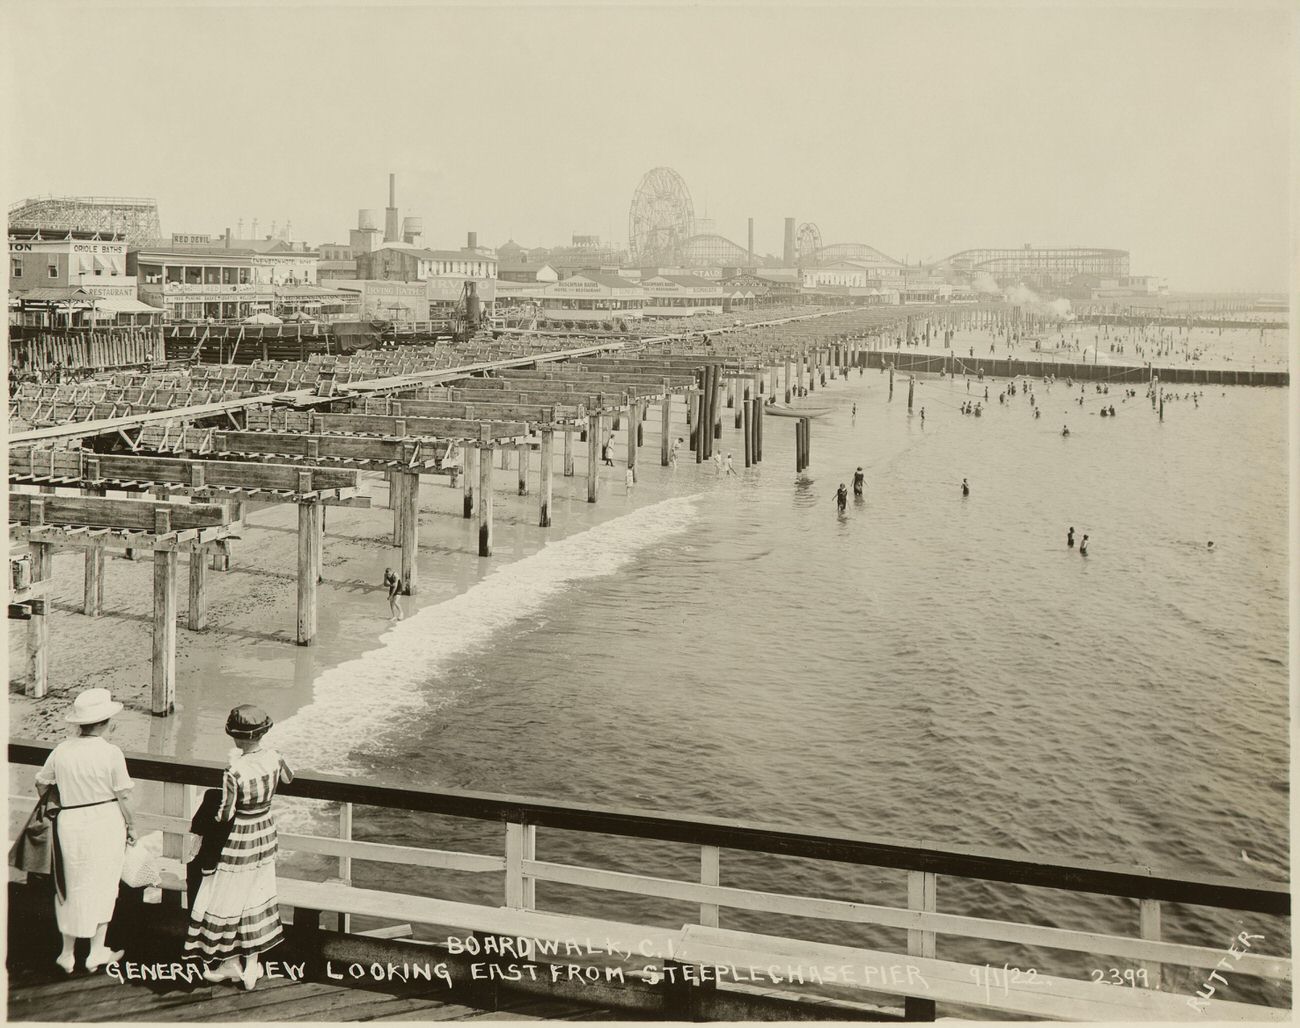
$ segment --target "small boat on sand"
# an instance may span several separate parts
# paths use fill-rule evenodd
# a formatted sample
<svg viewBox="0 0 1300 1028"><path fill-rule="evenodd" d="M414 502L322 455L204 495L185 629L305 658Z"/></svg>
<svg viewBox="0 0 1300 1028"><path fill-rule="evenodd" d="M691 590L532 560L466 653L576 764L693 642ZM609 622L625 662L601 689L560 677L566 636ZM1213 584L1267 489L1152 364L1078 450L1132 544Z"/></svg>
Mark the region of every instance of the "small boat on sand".
<svg viewBox="0 0 1300 1028"><path fill-rule="evenodd" d="M766 406L763 411L767 415L774 415L783 417L802 418L818 418L830 413L833 408L802 407L798 408L779 404Z"/></svg>

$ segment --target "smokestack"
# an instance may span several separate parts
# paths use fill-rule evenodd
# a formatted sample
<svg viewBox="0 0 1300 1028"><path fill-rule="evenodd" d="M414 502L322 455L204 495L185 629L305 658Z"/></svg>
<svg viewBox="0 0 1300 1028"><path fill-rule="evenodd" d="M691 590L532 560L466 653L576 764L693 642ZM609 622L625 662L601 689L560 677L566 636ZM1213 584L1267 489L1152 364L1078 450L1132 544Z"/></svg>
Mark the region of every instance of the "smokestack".
<svg viewBox="0 0 1300 1028"><path fill-rule="evenodd" d="M754 220L751 216L748 220L748 259L751 266L754 262Z"/></svg>
<svg viewBox="0 0 1300 1028"><path fill-rule="evenodd" d="M399 226L395 195L395 173L390 173L390 196L389 205L386 209L384 243L400 242Z"/></svg>
<svg viewBox="0 0 1300 1028"><path fill-rule="evenodd" d="M225 230L224 239L224 244L227 249L231 248L231 230L228 226Z"/></svg>
<svg viewBox="0 0 1300 1028"><path fill-rule="evenodd" d="M793 267L795 263L795 220L792 216L785 219L783 262L785 267Z"/></svg>
<svg viewBox="0 0 1300 1028"><path fill-rule="evenodd" d="M477 235L476 231L469 231L467 237L467 248L471 250L477 249Z"/></svg>

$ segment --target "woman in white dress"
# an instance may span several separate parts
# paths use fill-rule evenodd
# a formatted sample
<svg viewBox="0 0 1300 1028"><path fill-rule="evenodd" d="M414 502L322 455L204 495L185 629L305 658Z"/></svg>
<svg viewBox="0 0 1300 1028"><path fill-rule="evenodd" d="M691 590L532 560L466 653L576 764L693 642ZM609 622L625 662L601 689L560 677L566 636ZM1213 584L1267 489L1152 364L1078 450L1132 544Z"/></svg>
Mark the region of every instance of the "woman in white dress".
<svg viewBox="0 0 1300 1028"><path fill-rule="evenodd" d="M122 751L106 739L112 717L123 709L106 688L91 688L79 694L64 721L81 726L79 735L56 745L34 780L42 796L57 786L61 806L56 819L57 852L62 874L56 873L55 911L63 948L56 962L67 974L74 972L74 943L79 937L92 939L85 967L92 971L121 959L123 953L106 948L105 936L114 911L127 842L135 839L129 796L133 786Z"/></svg>
<svg viewBox="0 0 1300 1028"><path fill-rule="evenodd" d="M275 749L262 746L262 739L274 722L260 708L245 704L230 711L225 730L237 744L224 775L218 821L234 821L215 870L206 871L192 904L185 956L201 958L208 964L202 975L210 982L240 979L251 990L263 973L259 954L282 941L276 886L277 831L269 809L279 784L292 782L293 774Z"/></svg>

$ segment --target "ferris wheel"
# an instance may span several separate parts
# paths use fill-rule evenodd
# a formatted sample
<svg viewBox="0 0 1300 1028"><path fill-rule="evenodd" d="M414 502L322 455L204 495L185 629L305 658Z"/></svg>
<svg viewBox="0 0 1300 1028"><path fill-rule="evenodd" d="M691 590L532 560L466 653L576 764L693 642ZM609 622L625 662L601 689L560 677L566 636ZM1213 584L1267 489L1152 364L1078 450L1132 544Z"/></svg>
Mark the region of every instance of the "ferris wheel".
<svg viewBox="0 0 1300 1028"><path fill-rule="evenodd" d="M693 232L694 218L693 202L685 182L677 172L667 167L658 167L646 172L635 190L629 214L629 249L634 259L669 261L680 246Z"/></svg>
<svg viewBox="0 0 1300 1028"><path fill-rule="evenodd" d="M815 264L822 248L822 239L819 228L813 223L808 222L801 225L797 231L796 252L800 266L809 266Z"/></svg>

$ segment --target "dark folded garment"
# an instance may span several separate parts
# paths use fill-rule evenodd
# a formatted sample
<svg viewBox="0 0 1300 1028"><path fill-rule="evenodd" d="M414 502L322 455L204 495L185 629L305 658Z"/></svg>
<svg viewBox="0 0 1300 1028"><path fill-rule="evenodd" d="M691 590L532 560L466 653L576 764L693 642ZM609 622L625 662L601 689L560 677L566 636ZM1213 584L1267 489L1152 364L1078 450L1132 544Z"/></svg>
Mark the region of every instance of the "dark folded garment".
<svg viewBox="0 0 1300 1028"><path fill-rule="evenodd" d="M222 799L222 789L207 789L192 818L190 831L199 836L201 840L199 850L187 866L187 900L191 908L204 873L214 870L219 862L221 853L228 839L233 823L233 819L224 822L217 819Z"/></svg>

